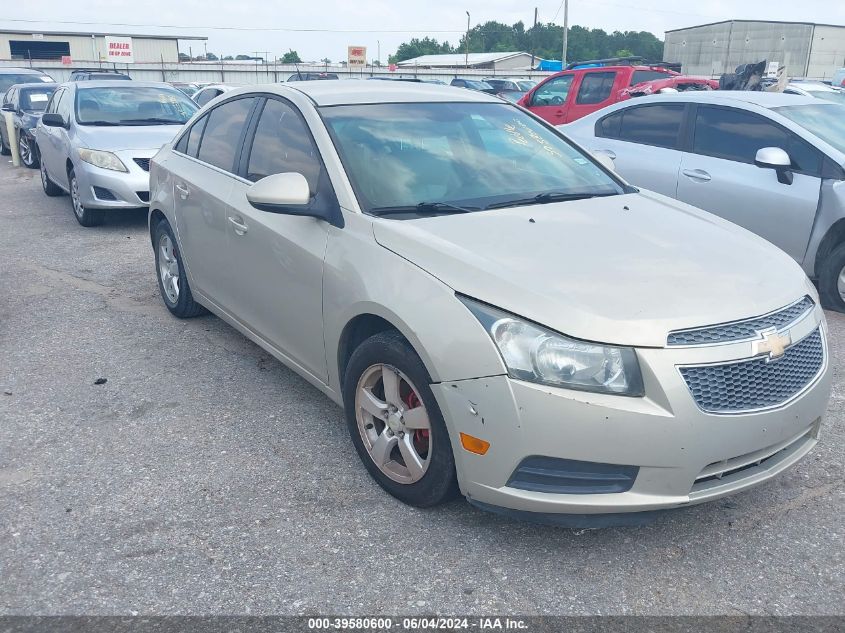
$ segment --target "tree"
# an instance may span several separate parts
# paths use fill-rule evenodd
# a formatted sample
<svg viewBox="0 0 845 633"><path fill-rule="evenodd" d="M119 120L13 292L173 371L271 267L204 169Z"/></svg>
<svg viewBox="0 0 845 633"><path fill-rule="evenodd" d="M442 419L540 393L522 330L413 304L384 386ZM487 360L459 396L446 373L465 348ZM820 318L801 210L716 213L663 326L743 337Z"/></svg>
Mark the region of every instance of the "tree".
<svg viewBox="0 0 845 633"><path fill-rule="evenodd" d="M235 59L238 60L252 60L253 58L252 56L241 54L237 55L236 55Z"/></svg>
<svg viewBox="0 0 845 633"><path fill-rule="evenodd" d="M206 60L211 61L219 61L219 57L213 53L210 52L205 55Z"/></svg>
<svg viewBox="0 0 845 633"><path fill-rule="evenodd" d="M230 61L234 60L234 57L230 55L228 55L222 58L225 61Z"/></svg>
<svg viewBox="0 0 845 633"><path fill-rule="evenodd" d="M320 60L320 61L326 65L327 65L331 64L331 60L328 58L324 58Z"/></svg>
<svg viewBox="0 0 845 633"><path fill-rule="evenodd" d="M389 62L394 63L410 59L424 55L453 53L455 51L449 43L445 41L441 43L432 38L426 37L421 39L417 38L413 38L408 42L400 44L395 54L389 57Z"/></svg>
<svg viewBox="0 0 845 633"><path fill-rule="evenodd" d="M291 49L282 56L281 62L286 64L303 63L297 51Z"/></svg>
<svg viewBox="0 0 845 633"><path fill-rule="evenodd" d="M178 57L178 61L181 62L187 62L191 61L191 57L188 54L179 52Z"/></svg>

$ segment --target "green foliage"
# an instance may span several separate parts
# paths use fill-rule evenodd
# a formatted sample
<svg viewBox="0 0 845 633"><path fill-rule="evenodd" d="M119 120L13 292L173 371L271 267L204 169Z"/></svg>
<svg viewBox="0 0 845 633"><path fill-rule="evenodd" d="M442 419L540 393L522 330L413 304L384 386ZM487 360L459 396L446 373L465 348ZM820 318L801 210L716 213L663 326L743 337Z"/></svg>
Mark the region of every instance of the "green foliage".
<svg viewBox="0 0 845 633"><path fill-rule="evenodd" d="M431 54L443 54L456 52L447 41L441 42L435 39L426 37L421 39L414 38L407 42L400 44L395 54L389 57L390 64L421 56Z"/></svg>
<svg viewBox="0 0 845 633"><path fill-rule="evenodd" d="M533 52L537 57L545 59L560 59L562 46L562 27L555 24L539 24L535 27L526 28L522 21L509 25L494 21L489 21L472 28L469 32L469 52L495 52L520 51ZM601 29L591 29L575 25L569 28L567 60L571 62L591 59L640 55L649 60L662 60L663 42L651 33L630 31L608 33ZM423 55L466 51L466 36L453 48L449 43L426 37L422 39L415 38L399 46L395 55L389 57L391 64Z"/></svg>
<svg viewBox="0 0 845 633"><path fill-rule="evenodd" d="M282 56L281 62L286 64L297 63L301 63L302 61L297 51L291 49Z"/></svg>
<svg viewBox="0 0 845 633"><path fill-rule="evenodd" d="M210 52L205 55L206 60L209 61L219 61L219 57L215 54L211 52Z"/></svg>

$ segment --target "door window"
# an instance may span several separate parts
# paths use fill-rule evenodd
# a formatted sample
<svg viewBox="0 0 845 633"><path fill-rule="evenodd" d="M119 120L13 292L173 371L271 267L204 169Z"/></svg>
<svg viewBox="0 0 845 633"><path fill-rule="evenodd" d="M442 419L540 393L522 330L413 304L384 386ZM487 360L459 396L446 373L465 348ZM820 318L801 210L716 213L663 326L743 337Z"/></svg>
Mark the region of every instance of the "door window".
<svg viewBox="0 0 845 633"><path fill-rule="evenodd" d="M229 172L234 172L234 162L240 148L240 143L247 118L255 102L255 98L242 98L227 102L215 108L209 113L199 146L197 158L202 161ZM191 148L189 139L189 153Z"/></svg>
<svg viewBox="0 0 845 633"><path fill-rule="evenodd" d="M595 104L600 103L606 100L610 97L616 77L616 72L592 72L585 74L582 78L576 101L579 104Z"/></svg>
<svg viewBox="0 0 845 633"><path fill-rule="evenodd" d="M46 110L46 113L56 113L58 110L58 105L60 102L66 91L65 89L61 89L56 91L50 101Z"/></svg>
<svg viewBox="0 0 845 633"><path fill-rule="evenodd" d="M65 90L63 97L57 105L57 113L61 115L65 121L68 124L73 120L73 97L71 93Z"/></svg>
<svg viewBox="0 0 845 633"><path fill-rule="evenodd" d="M696 117L693 145L693 153L701 154L738 162L753 164L758 150L765 147L778 147L783 149L792 157L792 169L814 175L820 174L821 154L807 143L791 132L757 114L733 108L699 106Z"/></svg>
<svg viewBox="0 0 845 633"><path fill-rule="evenodd" d="M562 105L566 102L573 79L574 75L570 74L561 76L550 80L538 87L532 98L532 105L537 106Z"/></svg>
<svg viewBox="0 0 845 633"><path fill-rule="evenodd" d="M197 158L200 141L204 129L210 115L205 115L193 124L189 130L181 138L174 148L178 152Z"/></svg>
<svg viewBox="0 0 845 633"><path fill-rule="evenodd" d="M196 101L199 106L203 106L221 94L222 94L222 91L215 89L209 89L200 93L200 94L196 99Z"/></svg>
<svg viewBox="0 0 845 633"><path fill-rule="evenodd" d="M249 156L247 171L247 178L255 182L269 175L288 172L297 172L305 176L312 192L316 192L321 166L318 151L306 123L295 109L285 102L273 99L268 99L259 120Z"/></svg>
<svg viewBox="0 0 845 633"><path fill-rule="evenodd" d="M677 148L685 108L684 104L661 104L656 105L631 107L623 111L619 139L646 145L670 148Z"/></svg>

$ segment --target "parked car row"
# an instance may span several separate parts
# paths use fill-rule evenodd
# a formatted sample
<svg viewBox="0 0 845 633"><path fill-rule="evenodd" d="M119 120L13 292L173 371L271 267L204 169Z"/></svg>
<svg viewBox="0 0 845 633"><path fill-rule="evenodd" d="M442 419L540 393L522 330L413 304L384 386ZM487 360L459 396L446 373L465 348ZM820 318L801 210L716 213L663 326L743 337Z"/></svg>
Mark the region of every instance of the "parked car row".
<svg viewBox="0 0 845 633"><path fill-rule="evenodd" d="M308 81L223 90L201 108L177 88L163 83L88 81L60 84L35 129L45 194L69 193L78 223L92 227L108 209L147 206L155 273L164 306L176 317L187 318L212 311L342 405L352 442L368 472L384 490L410 505L431 507L460 493L480 508L532 520L590 526L641 521L637 513L681 507L723 497L769 480L804 457L818 441L831 387L827 329L818 293L806 274L819 276L825 298L841 280L845 300L845 130L845 116L828 134L831 113L845 107L802 96L706 92L660 95L617 103L561 129L490 93L403 81ZM605 67L568 74L575 108L600 104L604 94L630 87L636 67L621 80ZM757 178L761 186L739 205L743 186ZM694 203L717 206L714 215L687 203L687 189Z"/></svg>

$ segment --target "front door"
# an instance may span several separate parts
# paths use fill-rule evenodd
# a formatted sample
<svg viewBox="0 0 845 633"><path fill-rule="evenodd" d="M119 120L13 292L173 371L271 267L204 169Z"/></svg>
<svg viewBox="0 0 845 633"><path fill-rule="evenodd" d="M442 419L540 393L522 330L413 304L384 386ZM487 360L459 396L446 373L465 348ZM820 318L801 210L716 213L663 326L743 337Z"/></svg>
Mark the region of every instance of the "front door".
<svg viewBox="0 0 845 633"><path fill-rule="evenodd" d="M566 74L552 78L537 87L532 94L528 106L531 111L553 125L559 125L566 122L566 110L568 106L568 99L575 74Z"/></svg>
<svg viewBox="0 0 845 633"><path fill-rule="evenodd" d="M245 178L234 186L228 212L228 255L239 274L238 283L231 286L231 298L238 306L238 318L248 327L270 342L301 367L322 380L327 380L327 367L323 338L322 279L329 224L312 217L301 217L258 210L247 201L246 195L251 183L273 174L291 172L303 173L311 188L313 205L336 204L333 191L307 124L295 106L280 98L267 98L251 140L246 142L241 174Z"/></svg>
<svg viewBox="0 0 845 633"><path fill-rule="evenodd" d="M806 251L820 196L822 155L797 135L759 114L735 108L699 105L694 120L694 134L691 151L682 155L677 194L678 199L716 214L757 234L779 247L801 264ZM754 166L756 152L763 147L781 147L791 156L793 167L793 184L780 184L774 170Z"/></svg>

